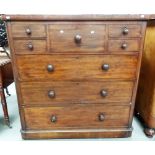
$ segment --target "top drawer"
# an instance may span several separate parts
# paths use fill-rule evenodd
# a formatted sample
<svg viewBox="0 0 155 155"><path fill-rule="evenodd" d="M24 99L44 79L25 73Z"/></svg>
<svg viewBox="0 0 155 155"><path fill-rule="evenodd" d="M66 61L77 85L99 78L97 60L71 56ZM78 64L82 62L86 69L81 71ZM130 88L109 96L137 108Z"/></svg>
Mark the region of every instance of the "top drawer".
<svg viewBox="0 0 155 155"><path fill-rule="evenodd" d="M126 38L130 37L132 38L137 37L141 37L142 35L142 28L141 24L127 24L123 23L125 24L121 23L123 24L117 24L109 25L108 36L111 37L126 37Z"/></svg>
<svg viewBox="0 0 155 155"><path fill-rule="evenodd" d="M46 37L46 28L44 24L39 22L29 22L31 23L27 22L12 22L12 26L11 24L12 30L12 36L15 37L24 37L28 38L37 37Z"/></svg>
<svg viewBox="0 0 155 155"><path fill-rule="evenodd" d="M53 23L49 25L49 30L50 46L50 50L53 52L101 52L105 51L105 41L106 31L106 27L104 22L53 22Z"/></svg>

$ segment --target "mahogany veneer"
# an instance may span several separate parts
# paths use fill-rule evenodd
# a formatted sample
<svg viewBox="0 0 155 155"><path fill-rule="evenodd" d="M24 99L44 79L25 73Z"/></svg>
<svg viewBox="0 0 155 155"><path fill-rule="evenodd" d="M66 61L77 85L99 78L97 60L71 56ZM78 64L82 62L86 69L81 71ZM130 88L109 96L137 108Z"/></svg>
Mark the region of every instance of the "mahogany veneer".
<svg viewBox="0 0 155 155"><path fill-rule="evenodd" d="M59 138L77 138L126 137L131 136L133 113L138 80L144 41L146 25L148 20L154 16L134 15L103 15L55 16L51 15L45 16L11 15L13 16L3 16L3 20L7 20L7 28L9 37L9 41L11 49L14 73L16 84L22 127L21 133L24 139Z"/></svg>

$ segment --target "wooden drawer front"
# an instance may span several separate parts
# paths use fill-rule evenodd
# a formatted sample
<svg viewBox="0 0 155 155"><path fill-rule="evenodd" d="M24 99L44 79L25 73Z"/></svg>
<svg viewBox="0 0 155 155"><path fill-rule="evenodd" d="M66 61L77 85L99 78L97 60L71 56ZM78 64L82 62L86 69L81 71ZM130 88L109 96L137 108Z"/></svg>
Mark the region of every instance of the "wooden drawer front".
<svg viewBox="0 0 155 155"><path fill-rule="evenodd" d="M62 23L53 23L53 24L49 26L50 44L51 47L50 48L52 52L72 52L76 54L80 52L103 52L105 49L105 25L102 23L81 22L70 22L66 23L60 22ZM78 37L81 37L81 41L79 40L78 42Z"/></svg>
<svg viewBox="0 0 155 155"><path fill-rule="evenodd" d="M128 24L112 24L114 25L109 25L109 37L126 37L124 38L133 37L141 37L142 35L142 25L140 24L134 24L136 25Z"/></svg>
<svg viewBox="0 0 155 155"><path fill-rule="evenodd" d="M110 128L127 127L128 125L129 114L130 108L127 106L109 106L97 105L99 106L91 105L72 105L74 106L60 107L28 107L24 109L26 124L26 128L29 129L48 129L69 128L90 128Z"/></svg>
<svg viewBox="0 0 155 155"><path fill-rule="evenodd" d="M138 52L140 49L140 40L109 40L108 45L108 50L114 52L118 51L117 52L121 51L124 52L131 52L129 51L134 52Z"/></svg>
<svg viewBox="0 0 155 155"><path fill-rule="evenodd" d="M12 36L15 37L24 37L28 38L35 37L46 37L46 28L44 24L37 22L12 22L11 24L12 32Z"/></svg>
<svg viewBox="0 0 155 155"><path fill-rule="evenodd" d="M77 55L73 56L69 55L60 56L56 55L37 55L37 57L35 57L30 55L27 55L23 56L17 56L16 59L19 75L19 79L21 80L25 80L29 81L34 80L45 80L49 79L58 81L61 80L74 80L78 81L83 80L92 80L90 81L96 80L100 80L112 78L127 79L132 79L136 77L137 64L137 60L138 56L136 55L123 55L117 56L112 55L82 55L84 56ZM53 71L48 72L47 68L53 66ZM109 65L109 69L107 70L103 69L104 65Z"/></svg>
<svg viewBox="0 0 155 155"><path fill-rule="evenodd" d="M24 54L24 53L28 54L41 53L46 52L46 40L14 40L14 47L15 53Z"/></svg>
<svg viewBox="0 0 155 155"><path fill-rule="evenodd" d="M43 105L50 104L50 105L62 103L92 103L98 103L96 104L103 103L108 103L123 104L127 104L129 105L131 101L133 85L133 82L81 82L41 82L43 83L37 82L24 82L20 84L23 101L24 104L29 105L38 104Z"/></svg>

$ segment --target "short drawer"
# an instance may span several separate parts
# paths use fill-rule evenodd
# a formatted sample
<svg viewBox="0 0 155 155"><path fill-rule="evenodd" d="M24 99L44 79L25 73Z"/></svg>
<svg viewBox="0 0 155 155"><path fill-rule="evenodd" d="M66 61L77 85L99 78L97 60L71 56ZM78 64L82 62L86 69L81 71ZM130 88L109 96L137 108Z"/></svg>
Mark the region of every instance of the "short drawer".
<svg viewBox="0 0 155 155"><path fill-rule="evenodd" d="M37 37L46 37L46 27L43 23L35 22L12 22L11 25L12 36L15 37L24 37L28 38Z"/></svg>
<svg viewBox="0 0 155 155"><path fill-rule="evenodd" d="M121 24L117 24L109 25L108 32L108 36L111 37L126 37L124 38L133 37L142 37L142 25L140 24L127 24L123 23Z"/></svg>
<svg viewBox="0 0 155 155"><path fill-rule="evenodd" d="M42 53L46 53L46 48L47 50L46 44L46 40L14 40L14 52L20 54L29 54Z"/></svg>
<svg viewBox="0 0 155 155"><path fill-rule="evenodd" d="M48 130L49 129L55 129L74 128L86 128L84 129L91 128L97 128L95 129L102 128L110 128L127 127L128 125L130 107L128 106L109 106L97 105L99 106L91 105L72 105L74 106L58 107L30 107L24 108L25 119L26 123L26 129L34 129L38 130L40 129L44 129Z"/></svg>
<svg viewBox="0 0 155 155"><path fill-rule="evenodd" d="M64 52L71 52L76 54L80 52L81 53L88 52L92 53L97 52L104 52L105 50L105 37L106 33L105 24L101 22L53 22L49 27L50 44L50 48L51 52L59 52L57 53Z"/></svg>
<svg viewBox="0 0 155 155"><path fill-rule="evenodd" d="M108 45L108 50L111 52L123 52L121 53L125 52L123 53L128 52L138 52L140 49L140 44L141 46L140 41L141 40L136 39L134 40L109 40Z"/></svg>
<svg viewBox="0 0 155 155"><path fill-rule="evenodd" d="M18 77L20 81L30 81L43 80L62 81L85 81L83 80L92 81L97 81L95 80L102 81L110 78L113 79L135 79L136 77L137 66L138 56L136 55L82 55L62 55L64 56L56 55L39 55L35 56L31 55L25 55L23 56L19 55L17 56L16 57L16 64L18 68Z"/></svg>
<svg viewBox="0 0 155 155"><path fill-rule="evenodd" d="M24 105L57 105L70 104L68 103L74 104L79 103L84 104L88 104L92 103L97 104L102 104L111 103L115 105L118 105L123 104L130 105L134 83L132 82L107 81L101 82L63 82L59 81L61 82L24 82L20 83L21 93Z"/></svg>

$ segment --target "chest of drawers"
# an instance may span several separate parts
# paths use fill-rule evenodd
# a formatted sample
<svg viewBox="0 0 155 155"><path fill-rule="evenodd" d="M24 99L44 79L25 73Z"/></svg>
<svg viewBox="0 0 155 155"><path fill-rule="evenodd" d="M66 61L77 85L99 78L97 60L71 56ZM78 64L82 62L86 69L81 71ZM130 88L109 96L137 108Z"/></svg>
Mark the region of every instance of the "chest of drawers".
<svg viewBox="0 0 155 155"><path fill-rule="evenodd" d="M13 15L11 16L4 16L3 19L8 19L7 23L7 27L11 51L19 105L22 128L21 132L24 139L59 138L85 138L118 137L130 137L132 130L132 123L135 98L143 48L143 44L145 35L145 30L147 22L144 16L138 15L111 16L106 15L98 16L93 15L83 16L31 16Z"/></svg>

